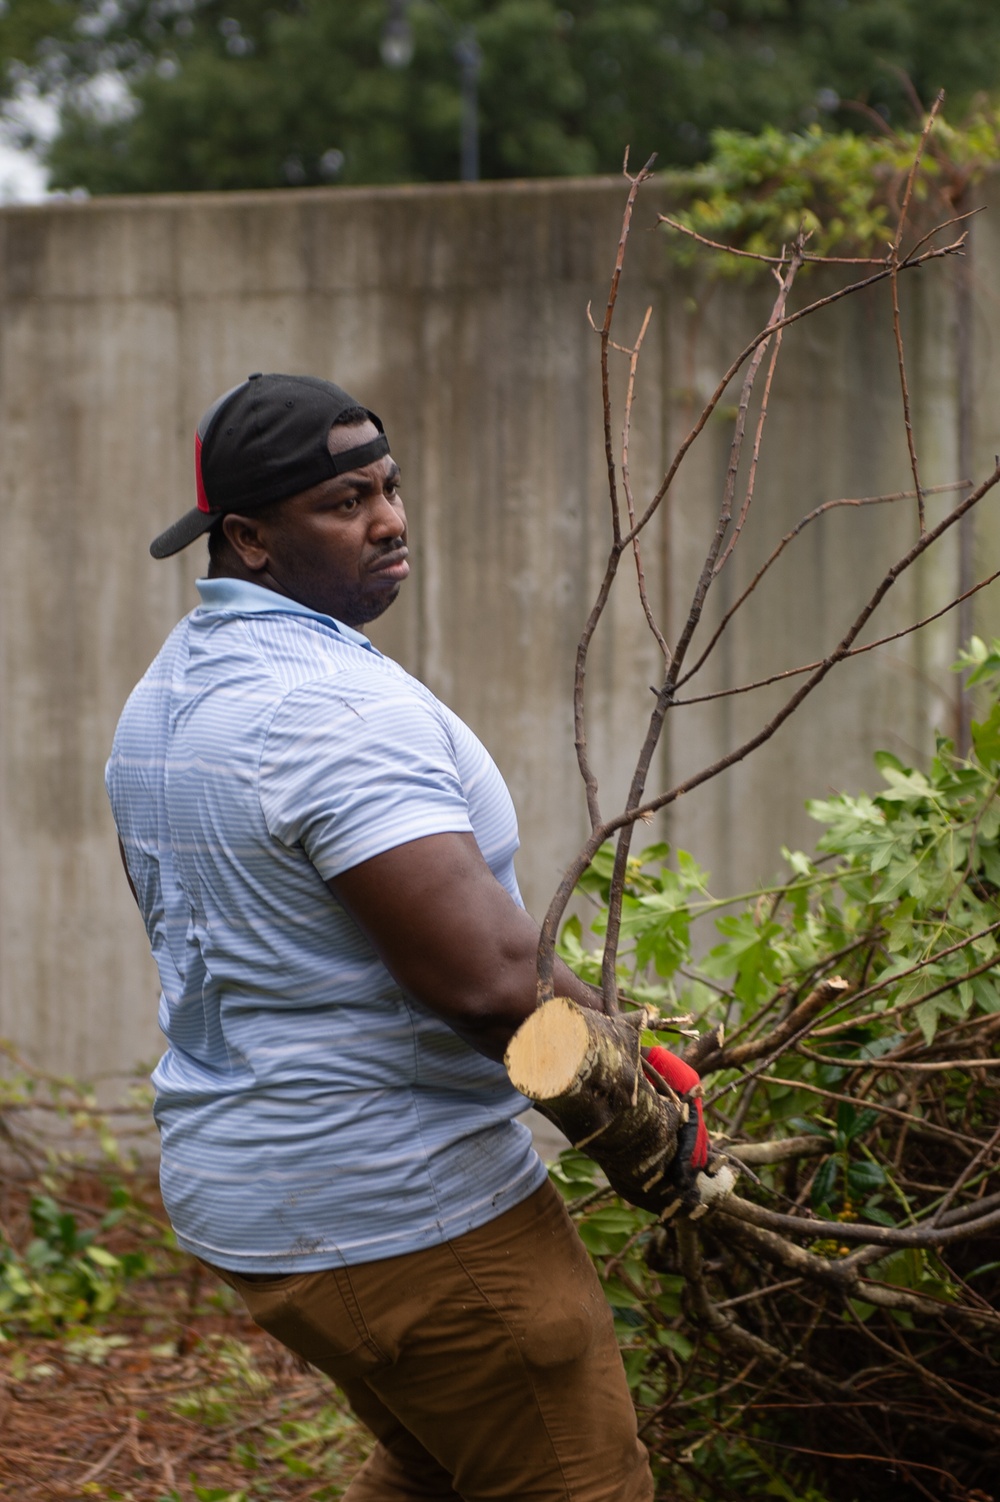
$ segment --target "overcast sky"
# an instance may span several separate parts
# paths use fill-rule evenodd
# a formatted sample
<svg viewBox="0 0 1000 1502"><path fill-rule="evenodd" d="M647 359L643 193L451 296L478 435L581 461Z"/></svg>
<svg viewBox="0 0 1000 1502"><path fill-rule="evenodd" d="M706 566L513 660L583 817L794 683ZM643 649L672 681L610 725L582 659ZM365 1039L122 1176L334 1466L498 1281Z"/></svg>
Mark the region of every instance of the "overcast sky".
<svg viewBox="0 0 1000 1502"><path fill-rule="evenodd" d="M14 150L0 143L0 203L37 202L45 196L45 173L35 159L27 153Z"/></svg>
<svg viewBox="0 0 1000 1502"><path fill-rule="evenodd" d="M34 89L26 85L4 101L3 115L0 121L0 203L37 202L46 196L46 173L32 154L10 144L19 138L19 133L32 134L44 140L50 140L56 129L58 116L54 103L38 96Z"/></svg>

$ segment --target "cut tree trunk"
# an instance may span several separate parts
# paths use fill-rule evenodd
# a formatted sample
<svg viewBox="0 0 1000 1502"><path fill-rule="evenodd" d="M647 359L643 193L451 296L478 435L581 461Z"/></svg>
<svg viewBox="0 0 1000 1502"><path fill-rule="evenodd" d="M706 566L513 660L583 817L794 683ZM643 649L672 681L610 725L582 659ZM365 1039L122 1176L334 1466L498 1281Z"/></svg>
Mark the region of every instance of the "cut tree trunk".
<svg viewBox="0 0 1000 1502"><path fill-rule="evenodd" d="M694 1188L691 1176L673 1172L679 1130L688 1117L688 1105L663 1083L663 1094L645 1079L640 1050L644 1013L613 1017L583 1008L560 996L545 1003L529 1016L511 1040L504 1059L512 1083L566 1134L572 1144L599 1163L613 1189L627 1201L664 1217L679 1208ZM697 1206L700 1197L695 1189L692 1203Z"/></svg>

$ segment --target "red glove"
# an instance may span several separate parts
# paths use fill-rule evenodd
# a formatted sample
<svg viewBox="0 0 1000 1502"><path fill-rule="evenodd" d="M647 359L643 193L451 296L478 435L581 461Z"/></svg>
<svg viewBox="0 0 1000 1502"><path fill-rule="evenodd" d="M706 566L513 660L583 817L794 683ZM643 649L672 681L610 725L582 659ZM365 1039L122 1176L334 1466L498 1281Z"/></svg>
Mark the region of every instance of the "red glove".
<svg viewBox="0 0 1000 1502"><path fill-rule="evenodd" d="M687 1096L700 1082L700 1075L690 1066L663 1046L654 1046L645 1053L646 1060L679 1096ZM708 1158L708 1135L705 1127L701 1097L696 1095L693 1099L696 1116L696 1131L689 1164L696 1169L701 1169L706 1166Z"/></svg>

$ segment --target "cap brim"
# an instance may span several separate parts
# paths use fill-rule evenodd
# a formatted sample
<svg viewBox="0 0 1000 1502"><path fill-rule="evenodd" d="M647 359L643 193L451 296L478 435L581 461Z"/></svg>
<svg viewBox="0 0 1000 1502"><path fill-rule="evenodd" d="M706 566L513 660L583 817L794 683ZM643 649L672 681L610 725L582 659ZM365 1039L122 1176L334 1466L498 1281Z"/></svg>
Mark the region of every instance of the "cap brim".
<svg viewBox="0 0 1000 1502"><path fill-rule="evenodd" d="M209 530L220 513L207 513L195 507L152 541L149 551L154 559L162 559L172 555L181 550Z"/></svg>

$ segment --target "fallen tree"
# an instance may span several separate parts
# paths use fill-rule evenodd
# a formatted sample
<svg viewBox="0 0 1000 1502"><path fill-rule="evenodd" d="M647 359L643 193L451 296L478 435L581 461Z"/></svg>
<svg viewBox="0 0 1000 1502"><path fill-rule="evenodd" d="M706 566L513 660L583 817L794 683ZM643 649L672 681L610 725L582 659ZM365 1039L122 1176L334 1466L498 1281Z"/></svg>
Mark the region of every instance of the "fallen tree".
<svg viewBox="0 0 1000 1502"><path fill-rule="evenodd" d="M986 1499L995 1470L1000 1336L992 1242L1000 1245L1000 1128L995 1128L1000 996L995 985L1000 891L1000 707L974 727L968 758L942 742L930 776L881 758L889 788L878 800L830 800L815 811L832 826L819 861L793 857L793 875L723 920L723 940L697 965L686 932L693 914L723 909L692 862L660 848L644 859L630 855L633 827L730 769L772 737L828 675L851 657L926 625L925 619L874 642L861 635L894 583L965 519L1000 480L1000 464L978 484L963 478L947 486L959 499L931 526L912 412L900 309L900 282L914 268L964 253L962 216L910 231L915 189L941 103L936 104L899 190L891 244L833 291L793 309L792 290L811 257L807 235L765 257L778 287L769 319L727 368L644 508L636 505L629 476L631 418L646 319L632 344L617 344L611 334L636 199L651 165L632 177L600 339L611 535L606 572L578 648L574 700L577 751L592 833L564 875L544 921L538 963L538 1010L512 1042L506 1061L513 1080L568 1136L575 1148L557 1170L619 1313L646 1438L662 1462L678 1495L744 1497L749 1481L781 1491L779 1457L794 1457L797 1482L811 1497L881 1495L889 1465L897 1495ZM887 291L912 489L889 496L825 501L778 541L735 602L709 628L705 602L748 528L776 364L785 332L835 302L882 283ZM783 705L717 761L661 792L646 787L666 718L699 698L690 687L776 559L831 508L908 501L903 542L875 588L822 657L712 694L742 694L779 680L793 685ZM626 554L633 554L640 604L664 667L623 809L604 813L586 739L586 660ZM652 518L669 502L678 472L735 381L739 383L727 472L711 538L680 633L669 643L646 591L641 543ZM713 1137L706 1171L694 1171L677 1151L691 1103L643 1065L650 1046L672 1042L712 1089L704 1101ZM589 1018L552 992L553 954L571 895L582 888L600 902L601 954L585 949L578 919L563 928L563 954L602 989L604 1014ZM617 354L627 365L618 455L613 428L610 363ZM972 676L1000 685L1000 652L977 646ZM956 609L997 577L995 573L966 587L944 609Z"/></svg>

